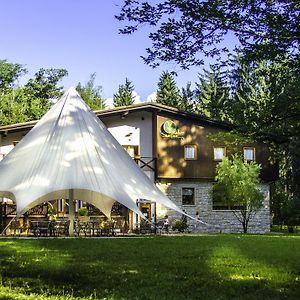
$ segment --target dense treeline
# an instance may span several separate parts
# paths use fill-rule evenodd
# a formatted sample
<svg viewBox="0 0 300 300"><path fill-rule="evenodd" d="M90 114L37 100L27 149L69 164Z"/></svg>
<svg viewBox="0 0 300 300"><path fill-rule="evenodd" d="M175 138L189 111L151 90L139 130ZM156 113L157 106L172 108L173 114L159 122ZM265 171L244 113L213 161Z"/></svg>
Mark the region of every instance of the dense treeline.
<svg viewBox="0 0 300 300"><path fill-rule="evenodd" d="M221 121L233 123L236 127L235 133L246 138L263 142L268 144L272 154L270 160L279 164L279 172L280 180L273 185L272 204L273 219L275 223L294 224L300 224L300 97L300 79L299 75L300 65L298 57L281 59L281 61L247 61L241 56L227 62L227 66L212 66L201 75L194 91L189 87L189 97L182 98L186 92L181 94L174 85L172 89L178 100L177 104L168 99L169 92L164 91L170 86L170 79L166 80L165 85L160 84L160 93L157 102L183 109L182 100L186 99L184 109ZM219 136L225 143L230 141L233 137L227 136ZM164 92L165 96L161 97Z"/></svg>

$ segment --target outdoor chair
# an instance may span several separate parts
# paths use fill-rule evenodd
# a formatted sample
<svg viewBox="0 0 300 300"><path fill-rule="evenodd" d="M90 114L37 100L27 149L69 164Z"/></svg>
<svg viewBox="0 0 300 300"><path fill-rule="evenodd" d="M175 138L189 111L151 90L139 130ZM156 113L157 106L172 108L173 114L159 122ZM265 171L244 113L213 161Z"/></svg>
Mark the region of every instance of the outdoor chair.
<svg viewBox="0 0 300 300"><path fill-rule="evenodd" d="M100 224L101 222L99 218L90 218L89 222L90 228L90 229L92 236L99 236L101 233Z"/></svg>
<svg viewBox="0 0 300 300"><path fill-rule="evenodd" d="M110 235L114 236L116 232L115 231L115 222L113 221L104 221L99 224L100 232L101 236L110 236Z"/></svg>
<svg viewBox="0 0 300 300"><path fill-rule="evenodd" d="M22 232L22 227L19 220L13 220L10 225L10 231L15 237L16 235L20 236Z"/></svg>
<svg viewBox="0 0 300 300"><path fill-rule="evenodd" d="M147 222L141 222L140 227L140 233L143 234L148 234L152 233L152 224Z"/></svg>
<svg viewBox="0 0 300 300"><path fill-rule="evenodd" d="M41 220L43 221L32 221L31 224L31 228L33 232L34 236L38 236L37 237L44 235L47 236L49 236L52 234L53 230L53 224L51 221L47 221Z"/></svg>
<svg viewBox="0 0 300 300"><path fill-rule="evenodd" d="M134 232L137 234L150 234L154 232L153 224L149 222L143 220L143 221L137 224L136 223L136 228Z"/></svg>
<svg viewBox="0 0 300 300"><path fill-rule="evenodd" d="M89 222L87 221L81 221L77 220L75 223L75 229L77 236L80 236L81 233L83 233L85 237L91 235L91 227Z"/></svg>
<svg viewBox="0 0 300 300"><path fill-rule="evenodd" d="M158 222L156 224L156 233L158 234L162 234L164 227L164 220L158 220Z"/></svg>
<svg viewBox="0 0 300 300"><path fill-rule="evenodd" d="M57 236L62 236L60 235L68 236L69 232L69 227L70 221L68 220L58 220L54 222L54 235Z"/></svg>

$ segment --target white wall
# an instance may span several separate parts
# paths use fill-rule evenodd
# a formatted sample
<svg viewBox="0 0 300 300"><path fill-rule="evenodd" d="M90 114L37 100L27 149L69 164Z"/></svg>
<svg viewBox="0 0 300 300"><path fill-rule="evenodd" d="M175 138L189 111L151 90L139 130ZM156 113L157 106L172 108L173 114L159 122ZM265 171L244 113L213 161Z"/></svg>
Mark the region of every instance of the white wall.
<svg viewBox="0 0 300 300"><path fill-rule="evenodd" d="M3 146L0 146L0 161L2 160L4 156L8 154L14 147L13 145L7 145Z"/></svg>
<svg viewBox="0 0 300 300"><path fill-rule="evenodd" d="M122 125L120 126L113 127L108 129L110 132L117 140L121 145L126 145L139 146L140 144L140 128L134 126Z"/></svg>
<svg viewBox="0 0 300 300"><path fill-rule="evenodd" d="M152 125L152 114L148 112L135 112L127 115L122 119L118 116L108 117L101 119L105 124L108 128L108 129L116 139L121 145L138 145L139 147L141 157L153 157L153 148Z"/></svg>
<svg viewBox="0 0 300 300"><path fill-rule="evenodd" d="M134 112L127 115L122 119L118 116L116 116L101 118L102 122L106 125L108 129L118 142L122 145L139 146L139 155L143 158L153 158L153 147L152 124L152 113L143 111L145 112ZM153 170L148 169L143 169L143 170L153 183L155 178Z"/></svg>

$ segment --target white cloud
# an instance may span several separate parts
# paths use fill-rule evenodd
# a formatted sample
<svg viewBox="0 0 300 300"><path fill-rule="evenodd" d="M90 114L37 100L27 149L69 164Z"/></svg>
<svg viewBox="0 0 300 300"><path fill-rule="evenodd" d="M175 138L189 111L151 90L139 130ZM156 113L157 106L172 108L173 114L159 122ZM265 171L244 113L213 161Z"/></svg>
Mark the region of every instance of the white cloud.
<svg viewBox="0 0 300 300"><path fill-rule="evenodd" d="M105 101L106 107L109 108L113 108L114 107L113 102L113 98L107 98Z"/></svg>
<svg viewBox="0 0 300 300"><path fill-rule="evenodd" d="M137 104L142 102L141 99L140 95L135 91L133 91L134 100L134 104Z"/></svg>
<svg viewBox="0 0 300 300"><path fill-rule="evenodd" d="M148 96L146 101L149 102L156 102L157 95L156 92L154 92L149 95Z"/></svg>

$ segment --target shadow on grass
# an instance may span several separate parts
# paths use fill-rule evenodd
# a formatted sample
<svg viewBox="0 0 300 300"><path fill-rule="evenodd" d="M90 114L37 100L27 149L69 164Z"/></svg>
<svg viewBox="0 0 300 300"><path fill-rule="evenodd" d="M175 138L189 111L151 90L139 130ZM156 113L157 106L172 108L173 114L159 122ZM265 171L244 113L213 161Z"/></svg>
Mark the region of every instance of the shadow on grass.
<svg viewBox="0 0 300 300"><path fill-rule="evenodd" d="M283 295L290 299L299 293L299 282L295 281L298 265L285 258L295 246L288 248L285 241L267 237L255 237L216 235L214 236L159 237L123 239L40 239L36 240L14 239L6 239L0 240L0 255L2 284L6 286L21 287L28 293L56 295L71 295L78 297L125 299L269 299L282 299ZM286 253L282 256L276 249L283 246L287 247ZM300 238L294 242L299 250ZM276 259L270 257L275 250ZM292 253L294 258L300 257Z"/></svg>

